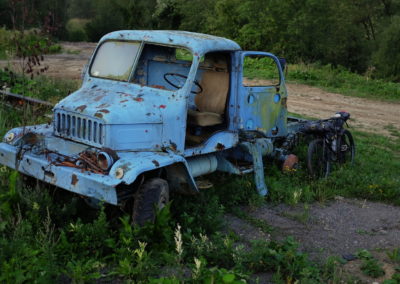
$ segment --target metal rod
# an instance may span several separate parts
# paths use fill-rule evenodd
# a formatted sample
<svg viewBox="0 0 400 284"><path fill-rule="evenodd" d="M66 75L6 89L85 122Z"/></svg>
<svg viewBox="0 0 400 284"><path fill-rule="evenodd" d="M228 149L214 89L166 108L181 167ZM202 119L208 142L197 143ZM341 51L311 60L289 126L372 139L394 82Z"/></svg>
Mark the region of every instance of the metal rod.
<svg viewBox="0 0 400 284"><path fill-rule="evenodd" d="M12 93L5 91L0 90L0 97L8 101L23 101L33 105L42 105L48 107L54 107L54 105L52 103L38 99L33 98L17 94Z"/></svg>

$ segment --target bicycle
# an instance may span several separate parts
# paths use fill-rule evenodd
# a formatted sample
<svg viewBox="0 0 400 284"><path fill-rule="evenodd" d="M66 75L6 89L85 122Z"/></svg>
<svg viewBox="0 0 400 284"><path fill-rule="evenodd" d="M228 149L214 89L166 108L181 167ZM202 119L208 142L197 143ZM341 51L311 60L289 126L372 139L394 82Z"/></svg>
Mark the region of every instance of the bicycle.
<svg viewBox="0 0 400 284"><path fill-rule="evenodd" d="M346 112L337 112L334 117L328 119L306 122L302 127L301 132L313 136L313 138L308 145L307 158L307 167L311 176L314 178L325 178L330 174L332 163L344 164L348 162L353 164L355 155L355 145L353 137L350 131L344 128L344 124L348 125L346 121L350 118L350 114Z"/></svg>

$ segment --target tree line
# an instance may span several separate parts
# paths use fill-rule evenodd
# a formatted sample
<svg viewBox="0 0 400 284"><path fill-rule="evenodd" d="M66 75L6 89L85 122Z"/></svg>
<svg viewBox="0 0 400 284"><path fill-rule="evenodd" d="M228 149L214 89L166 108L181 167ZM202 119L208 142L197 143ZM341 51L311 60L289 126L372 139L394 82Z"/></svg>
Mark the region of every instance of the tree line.
<svg viewBox="0 0 400 284"><path fill-rule="evenodd" d="M29 25L35 26L43 24L43 17L51 14L51 20L57 28L54 36L66 40L85 40L96 41L105 33L120 29L176 29L206 33L225 37L235 40L245 49L270 51L285 58L290 62L294 62L330 64L334 67L342 66L352 71L400 82L400 0L0 0L0 25L12 28L14 22L18 17L11 7L25 3L31 14Z"/></svg>

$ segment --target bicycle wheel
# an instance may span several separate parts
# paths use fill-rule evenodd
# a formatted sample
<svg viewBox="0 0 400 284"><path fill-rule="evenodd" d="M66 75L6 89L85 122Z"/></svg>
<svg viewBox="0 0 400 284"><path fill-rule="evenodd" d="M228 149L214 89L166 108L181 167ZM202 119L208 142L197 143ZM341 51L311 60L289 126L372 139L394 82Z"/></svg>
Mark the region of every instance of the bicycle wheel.
<svg viewBox="0 0 400 284"><path fill-rule="evenodd" d="M355 155L355 147L354 140L352 135L349 130L344 130L344 131L339 142L340 143L338 149L339 153L338 154L339 162L343 164L345 163L349 163L353 164Z"/></svg>
<svg viewBox="0 0 400 284"><path fill-rule="evenodd" d="M308 146L307 161L307 165L310 175L314 178L324 178L328 176L330 172L329 150L325 145L324 141L321 139L315 139L310 142Z"/></svg>

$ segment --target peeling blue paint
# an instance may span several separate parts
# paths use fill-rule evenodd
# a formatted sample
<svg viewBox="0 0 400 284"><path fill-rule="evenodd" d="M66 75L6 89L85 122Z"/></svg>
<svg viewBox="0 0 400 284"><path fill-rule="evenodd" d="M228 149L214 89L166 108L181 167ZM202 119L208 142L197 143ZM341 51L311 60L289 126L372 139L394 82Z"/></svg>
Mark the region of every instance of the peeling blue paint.
<svg viewBox="0 0 400 284"><path fill-rule="evenodd" d="M186 192L199 192L192 174L206 173L218 170L238 174L255 172L255 182L260 195L268 193L264 178L263 156L278 156L280 151L274 144L273 137L284 137L288 134L286 100L287 96L284 77L279 61L273 54L260 52L243 52L238 44L230 40L214 36L180 31L118 31L106 35L100 40L97 51L107 41L135 41L140 43L140 53L135 59L129 79L125 81L91 76L91 64L84 75L82 87L58 103L53 109L54 117L53 124L17 128L9 131L0 145L0 163L23 173L78 194L113 204L119 204L118 189L127 187L133 193L135 189L128 186L141 183L139 179L149 173L163 175L164 171L181 176L174 179L174 184L180 186L180 177L190 186ZM198 112L193 82L207 86L203 79L210 72L225 72L229 78L226 82L227 97L224 112L221 116L221 124L202 127L188 123L188 109ZM280 77L280 85L273 87L243 87L243 58L248 55L261 55L270 57L276 62ZM191 50L192 62L175 58L173 52L176 47ZM99 167L98 152L109 153L108 161L114 163L105 170ZM177 74L184 80L173 88L165 79L166 74ZM205 62L210 54L225 63L222 67L216 63ZM292 124L290 129L297 130ZM179 171L174 167L179 164ZM97 50L91 61L95 58ZM195 138L192 142L190 136Z"/></svg>

